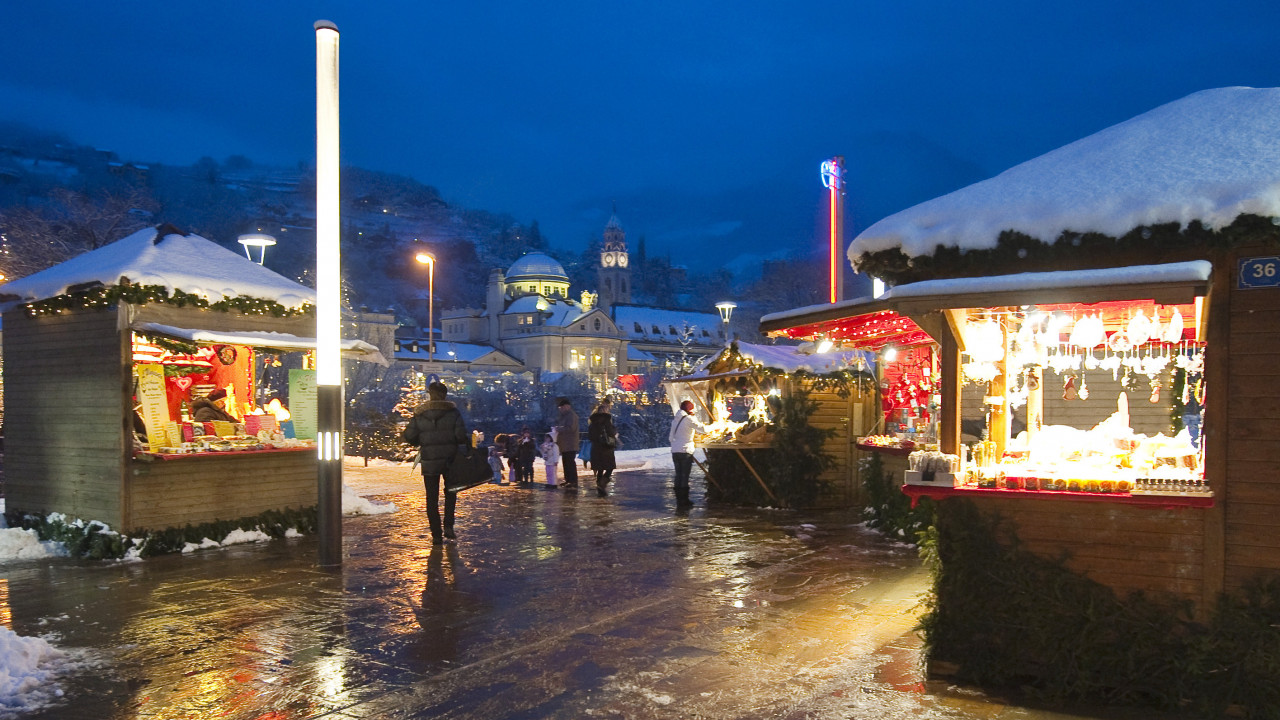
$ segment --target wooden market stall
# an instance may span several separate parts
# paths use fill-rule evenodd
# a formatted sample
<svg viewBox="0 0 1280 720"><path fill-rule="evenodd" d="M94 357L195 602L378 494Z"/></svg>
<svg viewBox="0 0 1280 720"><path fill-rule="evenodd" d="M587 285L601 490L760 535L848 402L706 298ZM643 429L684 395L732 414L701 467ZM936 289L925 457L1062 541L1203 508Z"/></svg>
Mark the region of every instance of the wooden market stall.
<svg viewBox="0 0 1280 720"><path fill-rule="evenodd" d="M1280 150L1266 134L1280 123L1280 90L1226 89L1198 93L963 190L885 219L856 238L848 254L858 268L892 285L885 295L765 316L760 329L795 339L824 337L856 343L844 329L885 310L911 320L938 342L940 372L939 458L917 457L922 472L904 474L904 493L935 500L941 575L929 624L936 661L974 679L1037 677L1037 683L1063 687L1064 669L1028 654L1051 646L1098 653L1080 661L1069 677L1083 686L1092 662L1112 676L1087 679L1100 697L1121 684L1138 685L1105 653L1137 655L1149 650L1139 638L1155 622L1170 625L1163 638L1182 650L1151 646L1172 678L1185 671L1172 656L1225 647L1222 659L1187 661L1231 665L1250 652L1247 642L1273 643L1276 627L1195 642L1218 609L1247 607L1259 587L1280 587L1280 389L1280 225ZM1078 609L1038 608L1037 588L998 585L1008 568L974 567L976 557L1040 563L1020 582L1059 565L1088 601ZM1109 618L1105 643L1097 641L1085 604ZM1186 692L1218 681L1204 676L1170 692ZM971 529L990 526L994 535L978 543ZM965 583L960 570L989 578L983 583ZM982 594L994 587L1007 595L1007 603Z"/></svg>
<svg viewBox="0 0 1280 720"><path fill-rule="evenodd" d="M269 357L314 346L315 321L306 311L314 292L206 240L168 227L143 231L34 275L0 286L0 297L7 301L4 370L7 381L5 491L9 513L62 513L72 518L101 521L120 531L151 530L247 517L274 510L307 508L316 505L316 461L304 373L290 400L296 417L284 425L256 405L255 354L265 351ZM217 387L228 393L229 410L237 422L195 422L188 409L198 396ZM145 444L135 437L135 417L145 425ZM362 343L348 343L360 352L377 351Z"/></svg>
<svg viewBox="0 0 1280 720"><path fill-rule="evenodd" d="M738 467L749 477L750 493L736 495L726 477L717 481L715 469L708 471L709 496L788 506L798 500L787 480L769 472L777 425L784 400L803 390L814 404L808 423L831 432L821 442L819 451L832 459L831 465L817 476L818 491L811 504L821 507L854 507L860 500L854 443L876 425L878 404L870 355L862 352L818 348L814 343L797 346L747 344L738 340L708 360L691 375L664 381L673 409L684 399L693 399L699 419L710 426L709 432L697 440L713 467Z"/></svg>

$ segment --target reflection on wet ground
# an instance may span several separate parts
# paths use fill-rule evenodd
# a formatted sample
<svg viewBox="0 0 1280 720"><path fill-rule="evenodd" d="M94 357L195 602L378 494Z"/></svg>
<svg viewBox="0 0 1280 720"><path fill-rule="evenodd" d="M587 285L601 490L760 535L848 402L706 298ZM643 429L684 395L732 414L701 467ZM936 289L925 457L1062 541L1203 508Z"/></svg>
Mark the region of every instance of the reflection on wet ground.
<svg viewBox="0 0 1280 720"><path fill-rule="evenodd" d="M852 515L697 509L681 516L673 511L666 472L620 472L611 497L488 485L465 492L459 504L458 543L432 548L427 537L421 490L378 498L396 502L398 513L345 519L345 565L335 572L316 569L316 543L306 538L114 565L57 560L4 568L12 628L21 635L44 635L62 648L86 648L102 661L64 679L65 703L26 716L34 718L232 718L286 720L309 718L1042 718L1103 717L1029 710L922 679L913 627L928 580L913 551L862 529Z"/></svg>

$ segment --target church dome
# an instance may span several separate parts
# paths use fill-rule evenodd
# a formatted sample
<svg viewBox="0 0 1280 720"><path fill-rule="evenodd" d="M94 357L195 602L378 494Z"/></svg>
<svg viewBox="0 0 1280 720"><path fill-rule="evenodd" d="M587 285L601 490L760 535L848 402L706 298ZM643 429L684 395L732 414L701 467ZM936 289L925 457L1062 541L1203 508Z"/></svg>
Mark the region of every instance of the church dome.
<svg viewBox="0 0 1280 720"><path fill-rule="evenodd" d="M523 278L551 279L565 282L569 279L562 265L554 259L544 253L534 252L525 255L518 259L507 271L506 278L509 282L516 282Z"/></svg>

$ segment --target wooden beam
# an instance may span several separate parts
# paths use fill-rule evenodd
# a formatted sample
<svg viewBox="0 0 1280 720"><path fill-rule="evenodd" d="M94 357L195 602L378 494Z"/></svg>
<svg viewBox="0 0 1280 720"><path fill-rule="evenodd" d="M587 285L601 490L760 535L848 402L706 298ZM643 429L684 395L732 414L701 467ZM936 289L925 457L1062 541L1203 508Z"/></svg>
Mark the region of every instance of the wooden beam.
<svg viewBox="0 0 1280 720"><path fill-rule="evenodd" d="M769 497L776 503L778 499L768 487L740 449L734 447L734 449L746 467L751 473Z"/></svg>

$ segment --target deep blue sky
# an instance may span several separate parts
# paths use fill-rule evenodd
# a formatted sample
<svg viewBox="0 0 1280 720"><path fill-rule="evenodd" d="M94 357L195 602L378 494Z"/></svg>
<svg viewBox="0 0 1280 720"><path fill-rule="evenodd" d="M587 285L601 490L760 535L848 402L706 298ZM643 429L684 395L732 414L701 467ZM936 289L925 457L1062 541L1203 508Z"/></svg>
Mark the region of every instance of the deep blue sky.
<svg viewBox="0 0 1280 720"><path fill-rule="evenodd" d="M259 162L289 164L314 158L314 19L332 19L341 29L343 163L408 175L438 188L447 200L537 221L556 247L576 252L599 234L614 202L631 241L646 235L648 250L698 269L766 255L820 250L825 197L817 170L822 159L842 153L850 166L849 236L887 214L965 185L1196 90L1231 85L1280 86L1280 4L1273 0L1049 3L898 0L891 2L701 2L445 2L135 1L114 3L48 0L0 5L0 117L69 133L77 141L115 150L128 160L186 164L202 156L245 155Z"/></svg>

